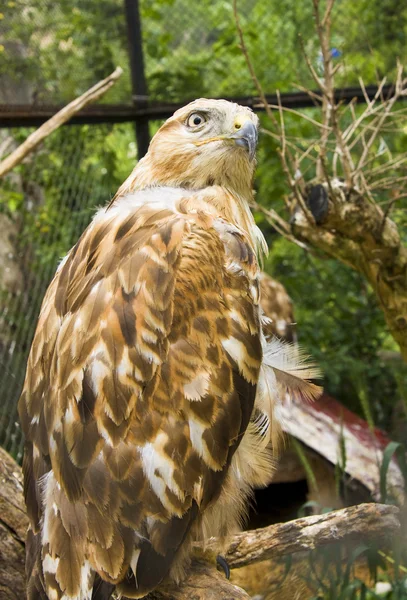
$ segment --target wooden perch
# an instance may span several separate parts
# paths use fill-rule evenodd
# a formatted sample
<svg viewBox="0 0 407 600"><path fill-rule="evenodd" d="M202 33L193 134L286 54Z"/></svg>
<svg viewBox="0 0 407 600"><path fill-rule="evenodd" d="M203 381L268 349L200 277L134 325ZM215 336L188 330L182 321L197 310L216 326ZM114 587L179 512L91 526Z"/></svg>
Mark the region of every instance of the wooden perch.
<svg viewBox="0 0 407 600"><path fill-rule="evenodd" d="M5 159L0 162L0 179L16 166L44 140L48 136L54 131L70 119L83 108L101 97L113 86L123 73L121 68L117 67L113 73L103 80L99 82L59 111L35 131Z"/></svg>
<svg viewBox="0 0 407 600"><path fill-rule="evenodd" d="M187 578L180 586L164 586L159 590L148 595L146 599L151 600L247 600L251 597L241 588L227 580L222 572L218 572L214 566L200 561L194 561Z"/></svg>
<svg viewBox="0 0 407 600"><path fill-rule="evenodd" d="M362 541L389 540L399 528L398 509L394 506L370 503L354 506L324 514L306 517L260 529L244 532L234 535L225 556L230 568L237 568L260 561L272 558L276 559L299 552L314 550L319 547L338 542L349 542L355 540L358 544Z"/></svg>
<svg viewBox="0 0 407 600"><path fill-rule="evenodd" d="M0 447L0 600L22 600L25 596L25 538L28 525L28 519L25 512L23 493L23 479L20 466Z"/></svg>
<svg viewBox="0 0 407 600"><path fill-rule="evenodd" d="M225 557L231 569L239 568L258 562L313 550L327 545L340 542L349 543L353 542L358 545L362 542L389 541L399 529L398 510L395 506L376 504L362 504L326 514L307 517L255 530L242 532L233 536ZM148 600L238 600L251 597L244 591L226 580L223 574L218 572L210 564L194 561L187 580L180 586L167 586L148 596ZM207 545L209 551L215 547L215 541Z"/></svg>
<svg viewBox="0 0 407 600"><path fill-rule="evenodd" d="M393 537L399 528L398 511L397 507L378 504L363 504L322 515L307 517L288 522L237 534L233 536L226 552L225 557L232 569L271 558L275 559L339 542L356 543L376 541L387 541ZM0 600L20 599L24 597L24 540L28 521L24 510L21 469L7 453L0 448ZM164 586L147 597L151 600L243 600L249 598L247 593L227 580L223 573L217 571L213 563L208 563L198 560L193 562L189 575L181 586ZM208 555L213 555L214 541L207 544Z"/></svg>

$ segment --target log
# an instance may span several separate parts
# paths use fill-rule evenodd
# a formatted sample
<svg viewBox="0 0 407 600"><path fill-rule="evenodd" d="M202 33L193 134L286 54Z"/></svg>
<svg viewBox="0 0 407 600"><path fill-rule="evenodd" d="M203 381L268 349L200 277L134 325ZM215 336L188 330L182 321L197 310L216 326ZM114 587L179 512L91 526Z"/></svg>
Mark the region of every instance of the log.
<svg viewBox="0 0 407 600"><path fill-rule="evenodd" d="M0 600L22 600L25 596L25 538L28 525L28 519L25 512L23 493L23 485L21 467L0 447Z"/></svg>
<svg viewBox="0 0 407 600"><path fill-rule="evenodd" d="M70 119L86 106L100 98L103 95L115 84L123 72L121 68L117 67L108 77L96 84L79 97L74 100L64 107L36 130L4 160L0 162L0 179L16 166L30 153L47 137L54 131Z"/></svg>
<svg viewBox="0 0 407 600"><path fill-rule="evenodd" d="M148 600L247 600L251 597L241 588L227 580L222 572L218 572L215 567L207 563L200 561L193 561L188 577L180 586L172 585L164 586L160 589L148 595Z"/></svg>
<svg viewBox="0 0 407 600"><path fill-rule="evenodd" d="M307 517L251 531L242 532L232 536L224 556L232 569L268 559L275 559L339 542L360 544L362 541L383 543L394 537L399 528L398 511L397 507L372 503L359 505L339 510L326 514ZM24 543L28 520L25 514L21 468L5 451L0 449L0 600L17 600L25 597L24 554ZM202 562L202 548L196 547L200 559L193 562L187 578L180 586L166 585L148 596L150 600L244 600L250 597L245 591L226 580L224 574L215 570L214 561ZM204 555L212 556L216 546L216 540L209 540Z"/></svg>
<svg viewBox="0 0 407 600"><path fill-rule="evenodd" d="M237 568L268 559L275 559L305 551L310 551L328 544L340 542L354 542L359 545L362 541L368 542L377 541L382 543L390 540L398 530L400 526L398 515L400 511L395 506L367 503L330 512L325 514L306 517L283 523L251 531L242 532L234 535L226 553L225 557L231 569Z"/></svg>

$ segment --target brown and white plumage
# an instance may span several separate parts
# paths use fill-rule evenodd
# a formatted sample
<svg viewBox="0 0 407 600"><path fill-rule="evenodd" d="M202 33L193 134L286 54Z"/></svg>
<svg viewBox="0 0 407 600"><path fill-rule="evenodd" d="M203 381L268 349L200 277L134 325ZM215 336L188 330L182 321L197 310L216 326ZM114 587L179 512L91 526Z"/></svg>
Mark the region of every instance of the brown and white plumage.
<svg viewBox="0 0 407 600"><path fill-rule="evenodd" d="M295 324L292 301L283 285L263 271L260 276L261 307L265 316L267 317L267 321L263 321L263 332L267 338L271 338L275 336L289 342L295 342L297 338Z"/></svg>
<svg viewBox="0 0 407 600"><path fill-rule="evenodd" d="M107 209L102 209L60 265L44 299L28 363L26 379L18 410L26 438L24 462L25 494L30 523L27 541L28 599L101 600L115 593L131 598L141 598L168 576L180 579L193 540L226 534L238 526L251 486L268 484L272 471L271 450L258 415L265 410L264 396L256 409L256 390L260 374L264 344L259 307L258 252L264 241L248 209L254 167L253 148L257 117L248 109L224 101L198 100L178 112L164 124L151 142L149 153L137 166ZM269 413L266 427L273 421Z"/></svg>

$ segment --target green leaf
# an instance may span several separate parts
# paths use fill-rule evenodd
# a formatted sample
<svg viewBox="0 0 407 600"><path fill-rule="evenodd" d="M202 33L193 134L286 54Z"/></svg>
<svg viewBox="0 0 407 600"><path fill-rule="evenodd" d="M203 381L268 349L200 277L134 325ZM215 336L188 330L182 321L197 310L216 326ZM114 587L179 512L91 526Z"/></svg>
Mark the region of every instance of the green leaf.
<svg viewBox="0 0 407 600"><path fill-rule="evenodd" d="M407 467L404 447L401 443L392 441L388 444L383 453L383 457L380 469L380 496L382 504L387 502L387 475L390 464L394 454L397 456L404 479L405 485L407 481Z"/></svg>

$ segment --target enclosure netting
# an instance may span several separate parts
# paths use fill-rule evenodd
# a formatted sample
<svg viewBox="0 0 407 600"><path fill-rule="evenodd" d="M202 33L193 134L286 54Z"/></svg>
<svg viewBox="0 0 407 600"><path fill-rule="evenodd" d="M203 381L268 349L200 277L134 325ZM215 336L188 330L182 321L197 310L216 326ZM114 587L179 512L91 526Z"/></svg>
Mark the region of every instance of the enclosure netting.
<svg viewBox="0 0 407 600"><path fill-rule="evenodd" d="M28 354L43 296L59 261L78 238L89 222L97 206L105 205L117 188L108 171L114 170L113 156L106 145L115 145L114 139L118 135L130 139L134 134L132 124L112 126L74 126L61 130L47 140L40 150L33 154L18 171L8 178L1 190L2 198L15 210L0 214L2 229L0 251L3 260L4 278L8 289L1 292L0 343L1 387L0 426L0 444L20 458L21 454L21 432L17 418L16 405L22 386ZM131 164L134 160L134 143L130 144L130 151L122 158ZM14 134L12 130L2 130L0 136Z"/></svg>
<svg viewBox="0 0 407 600"><path fill-rule="evenodd" d="M133 123L122 125L69 126L57 131L28 159L0 182L0 274L1 278L0 355L0 444L17 457L21 458L22 440L16 408L24 377L26 361L43 295L60 259L75 242L89 221L96 206L107 202L136 161ZM0 8L0 110L11 110L20 104L27 112L41 106L67 103L120 65L125 70L122 79L101 101L112 104L132 104L125 11L122 0L8 0ZM201 96L252 96L256 91L238 46L232 2L205 0L194 2L187 0L140 0L145 70L150 102L186 101ZM312 81L303 58L299 34L317 72L321 75L322 63L313 27L312 1L239 0L238 9L249 49L259 80L273 83L268 92L292 90L296 82L312 87ZM394 31L401 32L400 47L405 48L398 5L381 13L381 25L374 19L381 9L379 0L369 4L365 23L357 22L350 1L338 0L333 52L345 58L352 57L352 68L346 69L340 85L356 84L359 74L369 72L369 83L375 83L375 70L371 67L371 33L376 26L375 47L388 48L395 36L385 19L390 19ZM0 159L27 136L29 129L0 129ZM390 69L384 50L380 54L380 66L384 71Z"/></svg>

